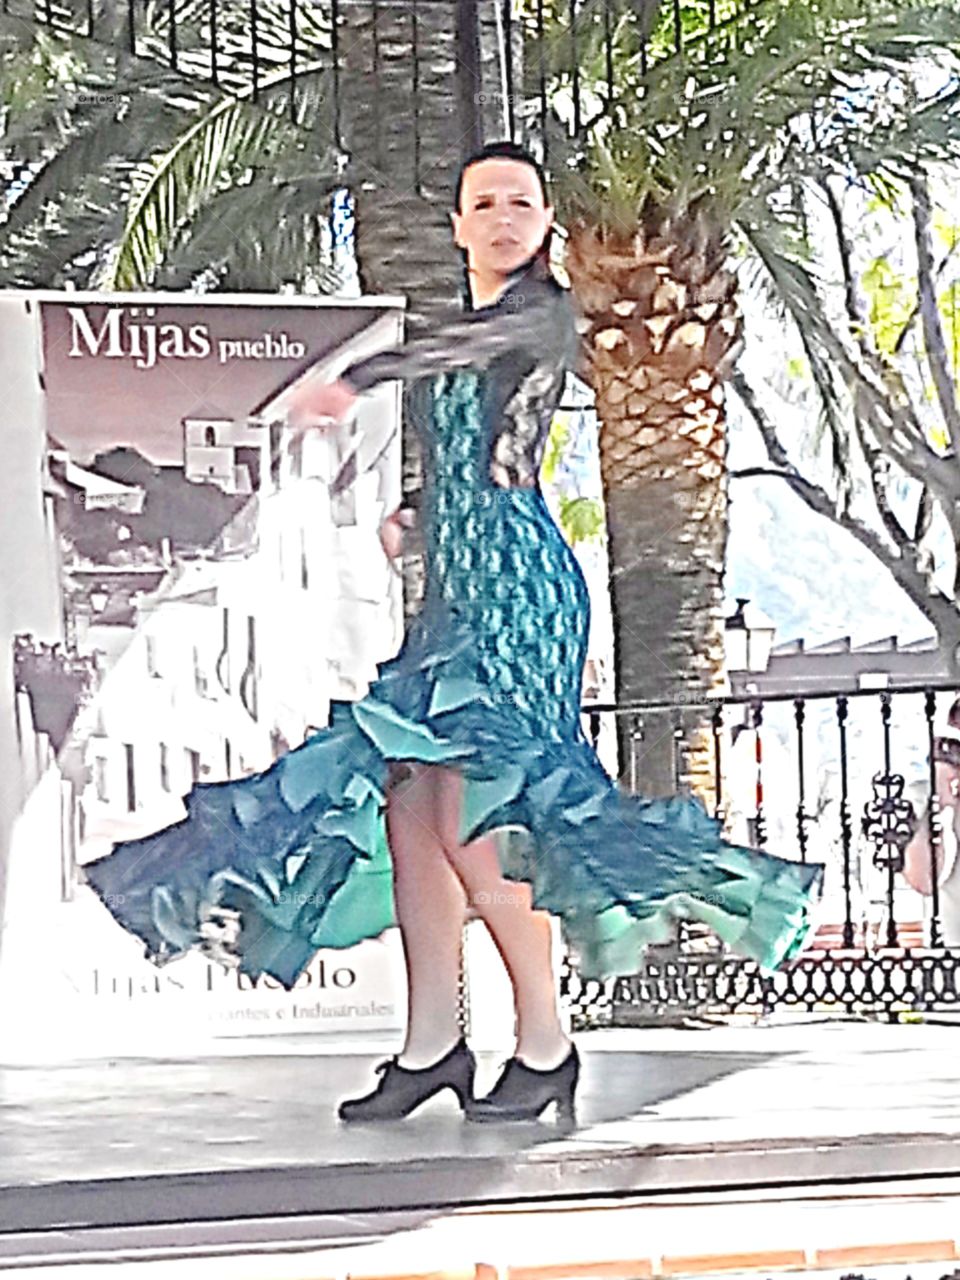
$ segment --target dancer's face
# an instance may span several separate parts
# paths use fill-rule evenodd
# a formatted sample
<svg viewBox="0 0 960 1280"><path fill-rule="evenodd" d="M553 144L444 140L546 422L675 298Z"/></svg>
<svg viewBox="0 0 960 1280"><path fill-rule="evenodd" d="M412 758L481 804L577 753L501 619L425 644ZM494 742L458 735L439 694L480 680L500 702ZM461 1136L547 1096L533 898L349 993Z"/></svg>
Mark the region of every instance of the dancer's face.
<svg viewBox="0 0 960 1280"><path fill-rule="evenodd" d="M475 162L463 174L460 211L451 213L456 244L467 251L469 269L481 281L504 279L539 249L553 221L554 207L545 204L537 171L530 165L518 160L497 157Z"/></svg>

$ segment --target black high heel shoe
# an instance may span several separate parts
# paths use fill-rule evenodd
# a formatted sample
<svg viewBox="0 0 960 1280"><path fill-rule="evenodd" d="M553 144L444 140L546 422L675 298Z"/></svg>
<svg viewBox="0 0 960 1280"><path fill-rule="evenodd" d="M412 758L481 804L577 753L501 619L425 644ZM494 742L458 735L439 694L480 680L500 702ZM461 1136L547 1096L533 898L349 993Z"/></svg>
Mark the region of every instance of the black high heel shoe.
<svg viewBox="0 0 960 1280"><path fill-rule="evenodd" d="M338 1114L342 1121L403 1119L425 1101L445 1088L452 1089L464 1109L472 1097L476 1060L465 1039L461 1038L446 1055L428 1067L419 1069L404 1068L398 1063L399 1054L376 1067L382 1078L373 1092L360 1098L346 1100L339 1105Z"/></svg>
<svg viewBox="0 0 960 1280"><path fill-rule="evenodd" d="M575 1123L574 1096L579 1074L580 1062L576 1047L572 1045L567 1057L555 1068L545 1071L528 1067L516 1057L510 1058L491 1092L483 1098L470 1102L465 1111L466 1119L481 1121L513 1121L537 1119L551 1102L557 1103L557 1120L567 1125Z"/></svg>

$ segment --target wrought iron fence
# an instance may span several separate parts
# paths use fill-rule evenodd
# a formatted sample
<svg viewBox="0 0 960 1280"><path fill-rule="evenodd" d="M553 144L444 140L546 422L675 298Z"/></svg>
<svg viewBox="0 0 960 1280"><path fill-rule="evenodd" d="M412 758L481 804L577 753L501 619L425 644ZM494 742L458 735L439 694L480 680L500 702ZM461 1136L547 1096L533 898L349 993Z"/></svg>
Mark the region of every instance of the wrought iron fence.
<svg viewBox="0 0 960 1280"><path fill-rule="evenodd" d="M629 716L632 748L621 779L628 786L650 722L666 715L672 726L675 789L684 790L685 756L692 729L707 727L713 743L715 793L710 807L733 839L789 858L826 863L826 899L811 947L772 975L727 953L704 927L679 923L675 944L638 956L637 973L603 982L581 982L572 963L566 963L561 986L577 1026L620 1025L686 1015L764 1014L785 1009L897 1017L906 1013L960 1012L960 920L944 919L942 885L955 878L949 868L937 872L946 834L936 792L936 763L952 745L940 732L960 685L944 684L734 696L679 708L665 703L583 708L590 736L598 750L604 721ZM919 830L927 835L931 894L924 900L903 881L905 852ZM740 752L740 767L730 768L731 755ZM960 733L955 757L960 778Z"/></svg>
<svg viewBox="0 0 960 1280"><path fill-rule="evenodd" d="M630 76L631 92L657 62L682 50L688 58L715 58L747 35L758 0L525 0L240 0L129 0L115 7L98 0L0 0L2 14L37 21L52 29L91 40L116 40L119 20L128 54L256 102L271 73L283 71L293 82L287 105L292 119L298 118L297 73L326 67L331 74L330 137L349 148L349 139L341 129L342 77L347 67L340 37L346 8L363 4L369 10L376 58L378 24L390 25L388 54L394 67L401 52L396 46L394 23L398 9L409 14L409 59L414 166L419 156L418 68L431 53L417 25L417 12L445 3L459 43L453 73L470 91L460 94L461 111L473 112L475 120L462 119L454 137L471 149L478 138L506 135L528 141L538 140L548 169L553 145L581 144L596 121L613 109ZM495 88L481 84L475 40L478 13L495 27L499 58ZM561 85L569 95L570 119L560 120L551 98ZM411 174L412 189L420 190L420 174Z"/></svg>

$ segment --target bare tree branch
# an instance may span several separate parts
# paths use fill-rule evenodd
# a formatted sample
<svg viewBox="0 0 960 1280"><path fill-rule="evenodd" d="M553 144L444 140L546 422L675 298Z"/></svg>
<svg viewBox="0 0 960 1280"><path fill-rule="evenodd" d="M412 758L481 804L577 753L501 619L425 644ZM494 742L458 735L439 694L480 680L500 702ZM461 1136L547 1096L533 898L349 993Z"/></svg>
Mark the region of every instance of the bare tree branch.
<svg viewBox="0 0 960 1280"><path fill-rule="evenodd" d="M954 465L960 469L960 413L957 402L956 387L949 367L944 336L934 284L934 259L930 228L931 218L931 206L926 176L922 174L911 177L909 184L912 197L913 222L918 266L918 299L926 352L936 393L952 450Z"/></svg>
<svg viewBox="0 0 960 1280"><path fill-rule="evenodd" d="M932 522L933 506L928 488L924 486L921 491L917 507L913 537L913 541L919 544L929 531Z"/></svg>
<svg viewBox="0 0 960 1280"><path fill-rule="evenodd" d="M951 506L960 500L960 484L955 470L949 460L939 455L927 442L901 382L895 387L889 386L890 368L884 367L878 385L874 380L875 373L852 360L844 345L836 335L829 334L824 338L828 353L836 363L839 372L854 396L854 413L875 434L879 448L895 460L908 475L922 483L928 484L945 506Z"/></svg>
<svg viewBox="0 0 960 1280"><path fill-rule="evenodd" d="M911 600L935 628L942 645L950 652L960 640L960 605L932 585L922 566L919 549L915 545L895 550L869 525L841 508L824 488L802 475L790 460L773 423L760 405L754 392L742 372L737 372L731 380L733 388L758 428L773 467L754 467L729 471L731 479L765 477L783 479L810 509L846 530L886 568Z"/></svg>
<svg viewBox="0 0 960 1280"><path fill-rule="evenodd" d="M841 339L827 327L820 335L827 352L854 397L854 416L874 434L879 450L892 458L909 476L930 487L945 508L952 508L960 499L960 487L956 470L949 459L942 457L930 446L901 379L890 363L870 357L861 365L852 358Z"/></svg>
<svg viewBox="0 0 960 1280"><path fill-rule="evenodd" d="M899 425L905 425L915 448L929 449L923 428L912 408L906 388L899 373L875 348L871 340L868 319L856 287L852 250L844 225L841 206L828 180L819 184L824 195L833 225L842 269L845 308L851 337L873 376L885 386L891 403L897 403L905 410ZM904 555L916 554L916 547L891 508L887 491L889 472L887 450L871 440L866 429L868 423L885 438L888 448L894 439L877 420L876 405L861 414L858 400L862 392L859 386L855 390L854 428L866 461L876 506L888 534ZM916 479L922 481L925 468L920 464L912 468L901 452L897 461Z"/></svg>
<svg viewBox="0 0 960 1280"><path fill-rule="evenodd" d="M913 304L913 306L893 346L893 355L900 356L908 334L920 312L919 302ZM955 256L960 250L960 239L948 250L934 273L936 281L940 279Z"/></svg>
<svg viewBox="0 0 960 1280"><path fill-rule="evenodd" d="M853 270L851 248L845 232L840 204L828 180L819 184L824 195L834 228L843 276L844 300L851 335L865 360L876 370L875 354L867 338L868 326L856 287Z"/></svg>

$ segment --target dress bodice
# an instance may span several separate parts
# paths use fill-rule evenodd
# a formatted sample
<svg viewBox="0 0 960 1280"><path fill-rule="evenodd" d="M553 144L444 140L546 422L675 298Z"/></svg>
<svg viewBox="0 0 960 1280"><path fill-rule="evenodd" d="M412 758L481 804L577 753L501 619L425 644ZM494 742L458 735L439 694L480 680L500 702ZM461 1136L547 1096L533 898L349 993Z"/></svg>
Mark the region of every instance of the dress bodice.
<svg viewBox="0 0 960 1280"><path fill-rule="evenodd" d="M463 371L482 373L480 410L484 429L475 442L482 452L477 461L489 483L499 488L536 488L542 455L553 414L562 393L566 372L576 367L579 338L570 294L550 275L529 264L512 277L494 304L450 317L427 334L352 364L340 375L359 392L388 379L436 384L436 376Z"/></svg>

